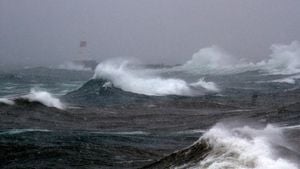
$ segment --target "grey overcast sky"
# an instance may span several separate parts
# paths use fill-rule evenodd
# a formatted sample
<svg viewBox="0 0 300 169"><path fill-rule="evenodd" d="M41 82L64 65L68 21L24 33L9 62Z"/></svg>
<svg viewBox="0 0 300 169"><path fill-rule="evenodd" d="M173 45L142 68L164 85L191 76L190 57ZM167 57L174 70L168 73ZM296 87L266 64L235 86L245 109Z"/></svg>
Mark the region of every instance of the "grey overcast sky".
<svg viewBox="0 0 300 169"><path fill-rule="evenodd" d="M201 48L213 45L217 45L233 55L253 60L270 55L269 46L274 43L289 43L294 40L300 40L300 0L0 0L0 64L44 65L51 64L57 64L76 58L79 52L79 40L87 40L89 55L94 58L99 60L116 57L134 57L149 63L181 63L188 59Z"/></svg>

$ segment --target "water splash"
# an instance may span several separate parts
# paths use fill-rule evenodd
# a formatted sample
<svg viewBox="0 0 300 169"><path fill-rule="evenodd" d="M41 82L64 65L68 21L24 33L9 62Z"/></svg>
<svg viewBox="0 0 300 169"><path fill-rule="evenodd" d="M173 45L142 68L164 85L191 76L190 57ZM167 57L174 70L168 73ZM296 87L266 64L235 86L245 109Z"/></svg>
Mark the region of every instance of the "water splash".
<svg viewBox="0 0 300 169"><path fill-rule="evenodd" d="M45 105L45 106L58 108L59 109L64 109L66 106L57 98L56 98L49 93L45 91L40 91L36 89L31 89L30 93L27 95L23 96L23 98L27 99L31 102L36 101L41 103Z"/></svg>
<svg viewBox="0 0 300 169"><path fill-rule="evenodd" d="M153 96L177 95L190 96L203 94L207 91L214 91L215 88L213 82L205 82L203 78L199 82L190 84L185 81L181 79L175 78L164 78L150 72L141 68L137 69L131 68L129 66L129 61L125 60L108 60L110 61L103 62L98 65L95 72L94 78L100 78L105 79L111 82L115 87L120 88L125 91L141 94Z"/></svg>

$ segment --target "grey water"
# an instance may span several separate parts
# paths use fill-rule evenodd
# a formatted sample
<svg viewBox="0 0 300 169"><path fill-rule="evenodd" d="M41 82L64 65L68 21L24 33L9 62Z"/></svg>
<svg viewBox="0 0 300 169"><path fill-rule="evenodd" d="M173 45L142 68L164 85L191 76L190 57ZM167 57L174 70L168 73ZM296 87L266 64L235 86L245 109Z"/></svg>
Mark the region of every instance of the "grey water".
<svg viewBox="0 0 300 169"><path fill-rule="evenodd" d="M294 83L276 82L276 80L287 78L296 75L276 75L268 74L258 71L247 71L242 73L215 75L205 75L205 81L213 82L218 85L219 91L208 91L196 96L181 95L161 95L155 96L131 92L113 84L107 88L106 84L112 79L93 78L93 72L42 68L32 68L22 70L0 73L0 97L13 101L13 105L0 101L0 168L100 168L172 168L179 167L183 168L204 167L201 161L205 161L204 150L201 138L213 132L214 126L219 124L234 125L234 129L240 127L248 126L258 133L262 132L264 137L271 138L269 131L264 134L267 125L274 125L275 130L281 133L282 137L278 140L285 139L286 145L278 141L270 143L271 147L278 144L279 148L271 148L280 155L273 157L265 154L261 156L285 166L298 167L300 147L300 80L295 79ZM47 105L45 101L24 96L29 95L32 88L51 94L51 99L56 98L67 106L63 109ZM174 77L191 81L199 79L199 75L185 73L168 73L162 72L161 77L165 78ZM250 141L260 137L255 135L241 136L235 132L234 136L238 135L237 139L251 138L249 142L253 147L258 146ZM209 142L210 155L220 162L220 158L213 156L214 147L218 144ZM254 160L252 168L260 167L261 162ZM283 164L277 159L281 159L290 164ZM224 128L224 134L232 130ZM192 154L186 153L185 150L189 150ZM213 161L206 165L213 165Z"/></svg>

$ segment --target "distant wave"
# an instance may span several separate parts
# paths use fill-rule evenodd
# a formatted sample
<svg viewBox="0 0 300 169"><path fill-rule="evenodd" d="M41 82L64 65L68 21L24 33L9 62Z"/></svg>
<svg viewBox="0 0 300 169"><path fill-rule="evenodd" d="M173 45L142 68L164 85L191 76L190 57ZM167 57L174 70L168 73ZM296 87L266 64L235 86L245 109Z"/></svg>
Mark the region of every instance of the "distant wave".
<svg viewBox="0 0 300 169"><path fill-rule="evenodd" d="M238 60L224 51L220 48L216 46L201 49L191 57L193 58L184 64L170 69L172 71L183 71L195 74L226 74L239 73L249 71L254 71L258 70L266 73L273 74L292 74L300 72L300 45L298 41L295 41L288 45L279 44L275 44L271 46L272 53L268 59L257 62L246 62L242 59Z"/></svg>
<svg viewBox="0 0 300 169"><path fill-rule="evenodd" d="M0 135L4 135L6 134L11 135L24 133L31 132L49 132L52 130L42 129L9 129L11 130L1 131L0 130Z"/></svg>
<svg viewBox="0 0 300 169"><path fill-rule="evenodd" d="M143 69L133 69L128 66L129 61L123 60L111 60L104 62L100 63L96 68L94 78L105 79L112 83L116 87L126 91L141 94L153 96L177 95L188 96L194 96L203 94L206 92L215 92L219 91L216 85L212 82L207 82L203 79L201 79L197 82L193 83L189 83L181 79L175 78L165 78L161 77L157 74L151 73Z"/></svg>
<svg viewBox="0 0 300 169"><path fill-rule="evenodd" d="M209 130L195 143L190 147L184 150L176 152L164 158L157 162L145 167L145 169L156 168L173 168L179 169L183 168L187 169L202 169L206 168L221 169L227 168L244 169L298 169L298 165L287 159L274 149L274 146L279 146L288 151L294 152L293 150L284 139L282 129L269 125L262 129L258 129L249 127L248 126L231 128L222 124L218 124Z"/></svg>
<svg viewBox="0 0 300 169"><path fill-rule="evenodd" d="M37 102L42 104L48 107L54 107L60 109L64 109L67 107L57 98L56 98L51 94L45 91L35 90L37 89L31 89L30 93L29 94L14 98L9 99L7 98L0 98L0 103L3 103L8 105L12 105L20 103L29 102Z"/></svg>

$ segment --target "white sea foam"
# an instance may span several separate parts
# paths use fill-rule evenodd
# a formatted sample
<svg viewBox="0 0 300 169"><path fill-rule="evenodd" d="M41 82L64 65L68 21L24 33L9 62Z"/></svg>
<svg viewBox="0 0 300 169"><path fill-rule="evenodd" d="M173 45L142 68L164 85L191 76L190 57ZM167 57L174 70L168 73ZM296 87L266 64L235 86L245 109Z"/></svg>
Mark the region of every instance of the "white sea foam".
<svg viewBox="0 0 300 169"><path fill-rule="evenodd" d="M205 48L201 49L193 55L191 59L184 64L173 68L171 70L183 71L196 74L226 74L239 73L247 71L252 71L257 70L272 74L292 74L300 72L300 45L298 41L295 41L288 45L278 44L271 45L271 49L272 53L267 59L256 62L246 62L242 59L237 59L227 53L223 50L215 46Z"/></svg>
<svg viewBox="0 0 300 169"><path fill-rule="evenodd" d="M0 98L0 103L3 103L9 105L14 105L14 101L10 100L6 98Z"/></svg>
<svg viewBox="0 0 300 169"><path fill-rule="evenodd" d="M49 93L45 91L40 91L35 89L31 89L30 93L27 95L23 96L23 98L25 98L29 100L30 101L36 101L41 103L45 105L45 106L58 108L59 109L64 109L65 107L65 105L57 98L56 98Z"/></svg>
<svg viewBox="0 0 300 169"><path fill-rule="evenodd" d="M204 140L208 142L212 149L208 155L201 161L197 164L192 165L191 169L222 169L226 168L243 169L298 169L298 165L294 163L285 158L280 156L274 149L271 144L279 145L288 148L283 136L281 129L270 125L263 129L255 129L247 126L240 128L229 128L221 124L219 124L211 129L202 136L199 140ZM182 167L176 167L181 169Z"/></svg>
<svg viewBox="0 0 300 169"><path fill-rule="evenodd" d="M300 45L298 41L294 41L289 45L276 44L271 46L272 53L267 61L263 61L258 64L263 65L264 65L264 68L268 71L274 74L291 74L300 72Z"/></svg>
<svg viewBox="0 0 300 169"><path fill-rule="evenodd" d="M211 82L206 82L202 78L198 83L190 84L185 81L181 79L173 78L164 78L157 75L149 72L149 70L144 71L143 69L133 69L128 67L129 62L124 60L111 60L109 61L103 62L98 65L95 72L94 78L100 78L108 80L116 87L120 88L125 91L141 94L156 96L173 95L180 95L189 96L202 94L206 91L212 91L217 87Z"/></svg>

